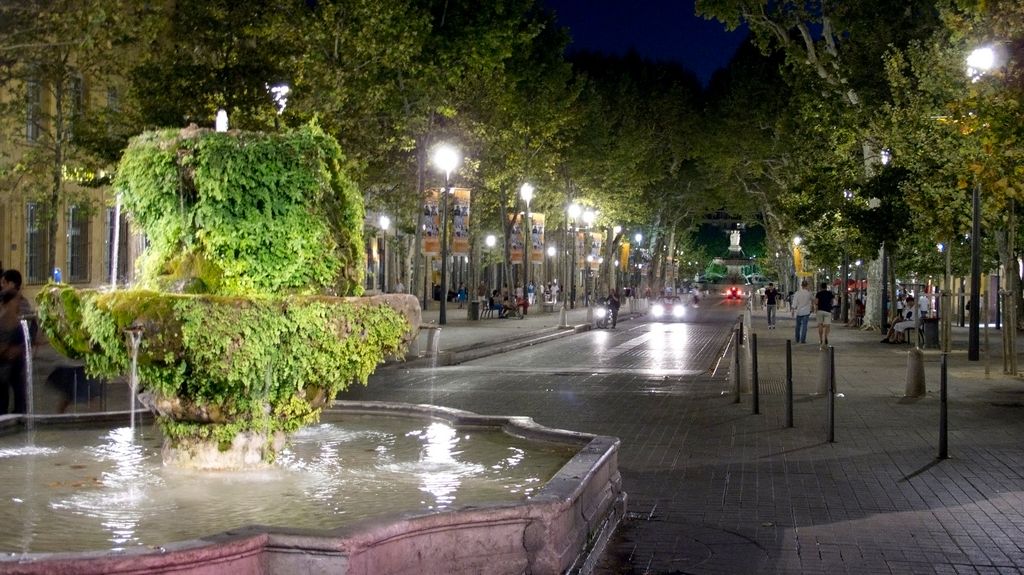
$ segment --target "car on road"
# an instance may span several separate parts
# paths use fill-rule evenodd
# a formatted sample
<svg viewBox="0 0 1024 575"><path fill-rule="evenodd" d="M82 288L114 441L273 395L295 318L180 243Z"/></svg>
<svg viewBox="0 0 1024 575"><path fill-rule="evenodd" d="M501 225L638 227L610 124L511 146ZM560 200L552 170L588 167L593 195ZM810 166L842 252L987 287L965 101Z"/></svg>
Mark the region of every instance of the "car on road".
<svg viewBox="0 0 1024 575"><path fill-rule="evenodd" d="M743 289L739 286L734 285L726 288L724 294L727 300L739 300L743 299L744 295Z"/></svg>
<svg viewBox="0 0 1024 575"><path fill-rule="evenodd" d="M655 301L651 307L651 316L658 321L669 321L680 320L684 318L686 314L686 305L680 297L676 296L665 296Z"/></svg>

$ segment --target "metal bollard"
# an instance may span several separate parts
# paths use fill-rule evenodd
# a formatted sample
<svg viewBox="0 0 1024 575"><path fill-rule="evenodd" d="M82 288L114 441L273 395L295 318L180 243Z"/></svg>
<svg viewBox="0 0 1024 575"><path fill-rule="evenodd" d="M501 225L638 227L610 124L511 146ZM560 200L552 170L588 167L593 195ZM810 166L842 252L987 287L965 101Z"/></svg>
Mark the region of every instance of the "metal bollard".
<svg viewBox="0 0 1024 575"><path fill-rule="evenodd" d="M948 354L944 352L941 357L940 370L940 403L939 450L938 459L948 459L948 424L947 381L947 366Z"/></svg>
<svg viewBox="0 0 1024 575"><path fill-rule="evenodd" d="M734 356L733 363L733 369L735 385L735 398L734 403L741 403L741 385L740 362L741 361L739 345L739 332L738 328L734 328L733 337Z"/></svg>
<svg viewBox="0 0 1024 575"><path fill-rule="evenodd" d="M828 432L828 443L835 443L835 371L834 350L834 346L828 346L829 367L828 382L828 391L827 406L828 412L827 416Z"/></svg>
<svg viewBox="0 0 1024 575"><path fill-rule="evenodd" d="M793 414L793 388L792 365L792 342L788 338L786 341L786 427L790 428L794 427Z"/></svg>
<svg viewBox="0 0 1024 575"><path fill-rule="evenodd" d="M751 333L752 372L751 378L752 388L752 413L756 415L759 414L759 379L758 368L757 345L757 337L756 333Z"/></svg>

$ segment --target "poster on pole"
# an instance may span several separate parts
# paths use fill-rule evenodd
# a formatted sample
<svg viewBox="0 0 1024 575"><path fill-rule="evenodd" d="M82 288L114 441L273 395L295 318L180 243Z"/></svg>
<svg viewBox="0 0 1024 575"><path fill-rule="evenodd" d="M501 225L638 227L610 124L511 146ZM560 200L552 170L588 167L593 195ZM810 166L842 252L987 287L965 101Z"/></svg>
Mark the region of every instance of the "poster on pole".
<svg viewBox="0 0 1024 575"><path fill-rule="evenodd" d="M576 258L575 267L577 269L583 269L589 250L586 244L586 233L582 231L577 231L575 234L575 260Z"/></svg>
<svg viewBox="0 0 1024 575"><path fill-rule="evenodd" d="M544 238L545 216L543 213L531 213L530 239L531 237L530 260L531 264L543 264L544 258Z"/></svg>
<svg viewBox="0 0 1024 575"><path fill-rule="evenodd" d="M522 264L524 259L524 245L522 227L522 218L517 218L511 229L510 237L508 238L510 253L510 260L512 264Z"/></svg>
<svg viewBox="0 0 1024 575"><path fill-rule="evenodd" d="M450 197L451 203L452 230L451 235L451 253L455 256L470 256L470 220L471 190L467 188L454 188Z"/></svg>
<svg viewBox="0 0 1024 575"><path fill-rule="evenodd" d="M603 242L603 234L600 232L590 232L589 237L588 262L590 269L595 272L599 270L602 256L601 253Z"/></svg>
<svg viewBox="0 0 1024 575"><path fill-rule="evenodd" d="M420 214L420 222L422 237L421 254L435 256L440 255L440 189L430 189L426 191L426 196Z"/></svg>

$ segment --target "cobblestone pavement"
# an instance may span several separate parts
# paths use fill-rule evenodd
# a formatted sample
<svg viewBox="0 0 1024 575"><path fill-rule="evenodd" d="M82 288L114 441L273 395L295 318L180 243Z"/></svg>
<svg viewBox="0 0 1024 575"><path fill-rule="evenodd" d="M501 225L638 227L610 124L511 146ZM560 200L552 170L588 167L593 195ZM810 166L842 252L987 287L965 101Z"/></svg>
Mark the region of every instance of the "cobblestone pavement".
<svg viewBox="0 0 1024 575"><path fill-rule="evenodd" d="M949 358L949 459L937 461L939 353L923 353L928 395L917 399L903 398L910 346L882 345L878 333L834 325L830 340L835 349L837 384L835 444L826 440L826 399L815 393L826 353L813 344L793 346L795 428L784 427L785 338L792 337L793 321L783 313L778 329L768 331L758 311L746 318L747 333L757 335L761 414L753 415L749 393L736 405L729 371L729 333L743 308L706 301L700 316L682 324L650 324L643 318L623 322L616 331L591 331L450 368L382 370L367 387L348 391L345 398L433 403L484 413L527 415L546 425L622 438L619 465L629 497L628 515L596 569L601 573L1017 573L1024 567L1024 481L1021 476L1024 386L1018 378L1002 375L1002 361L996 357L986 378L983 362L966 362L966 353L954 351ZM452 328L447 333L452 346L472 327ZM953 335L960 350L967 336L960 330ZM687 334L681 339L664 338L665 332ZM744 372L748 378L752 367L747 359ZM818 341L812 324L809 341ZM1000 347L996 333L990 347Z"/></svg>

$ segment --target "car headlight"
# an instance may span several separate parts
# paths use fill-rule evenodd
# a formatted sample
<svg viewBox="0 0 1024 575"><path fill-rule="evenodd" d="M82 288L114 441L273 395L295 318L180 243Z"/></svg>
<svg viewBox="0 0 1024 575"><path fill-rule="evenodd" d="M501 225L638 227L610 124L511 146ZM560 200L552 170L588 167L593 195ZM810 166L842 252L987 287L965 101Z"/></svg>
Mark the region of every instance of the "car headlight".
<svg viewBox="0 0 1024 575"><path fill-rule="evenodd" d="M683 316L685 312L684 307L680 305L681 306L675 306L673 309L673 313L674 317L678 318L683 317Z"/></svg>
<svg viewBox="0 0 1024 575"><path fill-rule="evenodd" d="M659 304L657 304L653 306L651 311L654 316L659 317L663 315L665 311L663 306Z"/></svg>
<svg viewBox="0 0 1024 575"><path fill-rule="evenodd" d="M603 318L606 314L606 309L602 307L599 307L595 309L595 316L598 318Z"/></svg>

